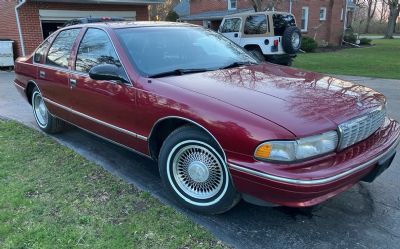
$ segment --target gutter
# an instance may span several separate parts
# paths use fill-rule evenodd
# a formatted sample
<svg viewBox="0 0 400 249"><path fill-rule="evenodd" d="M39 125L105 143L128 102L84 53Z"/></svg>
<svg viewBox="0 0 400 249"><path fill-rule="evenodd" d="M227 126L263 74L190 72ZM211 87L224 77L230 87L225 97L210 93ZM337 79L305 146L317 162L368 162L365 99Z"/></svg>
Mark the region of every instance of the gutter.
<svg viewBox="0 0 400 249"><path fill-rule="evenodd" d="M18 4L18 5L15 6L15 11L17 26L18 29L20 42L22 51L22 55L25 56L25 49L24 40L23 38L21 25L20 23L18 9L23 6L26 2L26 0L20 0Z"/></svg>

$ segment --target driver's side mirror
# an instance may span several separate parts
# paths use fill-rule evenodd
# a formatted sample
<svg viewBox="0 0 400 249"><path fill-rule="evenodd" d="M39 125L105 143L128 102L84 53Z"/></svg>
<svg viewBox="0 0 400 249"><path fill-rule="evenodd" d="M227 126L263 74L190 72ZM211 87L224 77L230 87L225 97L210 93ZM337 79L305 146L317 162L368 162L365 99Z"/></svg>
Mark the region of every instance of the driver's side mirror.
<svg viewBox="0 0 400 249"><path fill-rule="evenodd" d="M96 80L110 80L119 81L123 83L127 83L129 82L125 75L125 73L123 69L122 68L112 64L102 64L95 66L90 69L89 74L90 78Z"/></svg>

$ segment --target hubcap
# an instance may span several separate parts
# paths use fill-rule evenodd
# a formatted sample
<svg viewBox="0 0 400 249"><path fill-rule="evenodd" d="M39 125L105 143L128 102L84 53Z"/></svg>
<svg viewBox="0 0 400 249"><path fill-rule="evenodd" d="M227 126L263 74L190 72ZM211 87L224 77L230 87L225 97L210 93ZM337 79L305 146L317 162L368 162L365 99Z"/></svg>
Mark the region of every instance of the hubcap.
<svg viewBox="0 0 400 249"><path fill-rule="evenodd" d="M44 102L42 97L41 97L40 93L36 92L34 94L33 101L32 101L35 117L38 123L42 128L47 126L48 120L48 114L47 109Z"/></svg>
<svg viewBox="0 0 400 249"><path fill-rule="evenodd" d="M221 163L215 154L205 147L197 145L186 145L180 149L175 155L172 164L173 175L176 183L183 192L193 198L202 199L206 199L214 197L221 189L223 184L223 172Z"/></svg>
<svg viewBox="0 0 400 249"><path fill-rule="evenodd" d="M194 181L199 182L204 182L208 179L209 175L209 171L207 166L202 162L198 161L193 161L195 162L190 163L188 167L188 171L189 175Z"/></svg>
<svg viewBox="0 0 400 249"><path fill-rule="evenodd" d="M299 34L295 33L292 35L292 44L294 48L298 48L300 45L300 38Z"/></svg>

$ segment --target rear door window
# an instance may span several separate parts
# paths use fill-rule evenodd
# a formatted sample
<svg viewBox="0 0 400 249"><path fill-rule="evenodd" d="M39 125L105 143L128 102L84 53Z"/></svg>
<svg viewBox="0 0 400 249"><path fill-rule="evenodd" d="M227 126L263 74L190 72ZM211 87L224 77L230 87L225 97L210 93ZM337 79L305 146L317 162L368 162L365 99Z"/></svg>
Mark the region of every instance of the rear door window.
<svg viewBox="0 0 400 249"><path fill-rule="evenodd" d="M91 28L92 29L88 29L79 47L75 67L75 71L81 72L88 73L92 67L102 64L111 64L115 65L120 68L122 68L122 65L110 40L107 34L103 30Z"/></svg>
<svg viewBox="0 0 400 249"><path fill-rule="evenodd" d="M244 30L244 34L251 35L264 34L268 32L269 32L267 15L262 14L258 14L260 15L252 15L247 17L246 20Z"/></svg>
<svg viewBox="0 0 400 249"><path fill-rule="evenodd" d="M81 29L69 29L67 30L61 31L55 39L47 54L46 63L48 65L64 68L68 68L68 63L73 45Z"/></svg>
<svg viewBox="0 0 400 249"><path fill-rule="evenodd" d="M241 19L239 18L234 18L230 19L227 19L225 20L221 30L221 33L227 33L238 32L240 31Z"/></svg>

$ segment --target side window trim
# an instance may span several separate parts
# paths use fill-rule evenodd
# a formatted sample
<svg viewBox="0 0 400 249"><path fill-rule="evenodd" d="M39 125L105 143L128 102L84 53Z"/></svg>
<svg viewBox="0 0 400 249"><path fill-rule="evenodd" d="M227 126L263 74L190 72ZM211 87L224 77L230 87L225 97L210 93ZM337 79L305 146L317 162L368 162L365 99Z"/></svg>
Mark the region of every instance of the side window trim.
<svg viewBox="0 0 400 249"><path fill-rule="evenodd" d="M81 72L76 70L76 64L78 56L79 48L86 34L89 29L97 29L103 31L107 36L110 42L117 57L121 64L126 77L129 82L124 84L129 86L133 86L133 84L125 67L124 63L123 63L119 54L116 48L112 39L107 31L101 28L97 27L89 27L84 30L82 35L79 36L79 41L74 52L73 58L72 56L73 61L71 69L71 72L75 74L84 76L88 77L90 75L89 74L85 72Z"/></svg>
<svg viewBox="0 0 400 249"><path fill-rule="evenodd" d="M69 63L68 62L67 68L55 65L51 65L47 64L47 61L48 53L59 35L60 35L61 32L74 29L79 30L78 34L75 39L71 48L70 54L69 55L69 59L71 59L73 54L74 48L75 43L76 43L80 36L81 31L82 33L82 28L68 28L70 29L65 29L58 31L54 37L53 37L49 46L44 57L44 60L42 64L43 66L55 68L60 69L65 71L65 70L69 71L70 69Z"/></svg>
<svg viewBox="0 0 400 249"><path fill-rule="evenodd" d="M45 60L47 56L48 51L50 48L54 40L54 38L59 34L57 33L53 33L43 41L40 44L36 49L34 52L34 57L33 55L32 60L33 64L38 64L43 65L45 64ZM35 61L35 56L38 51L42 45L43 45L47 42L49 42L48 46L45 50L39 63Z"/></svg>

